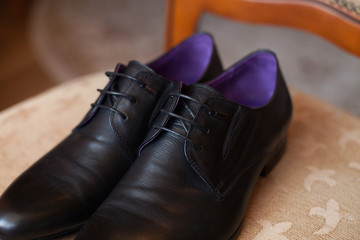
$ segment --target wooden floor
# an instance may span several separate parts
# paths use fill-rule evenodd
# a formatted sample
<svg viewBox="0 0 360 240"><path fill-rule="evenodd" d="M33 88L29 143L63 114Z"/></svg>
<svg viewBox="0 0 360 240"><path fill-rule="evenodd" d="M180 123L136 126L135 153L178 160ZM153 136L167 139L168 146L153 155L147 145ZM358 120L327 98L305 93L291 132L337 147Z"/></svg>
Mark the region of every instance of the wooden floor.
<svg viewBox="0 0 360 240"><path fill-rule="evenodd" d="M22 1L21 5L14 5L11 0L7 1L0 1L0 80L0 111L8 107L29 97L37 94L55 85L43 71L37 62L31 50L30 43L27 34L27 18L29 10L31 6L31 1Z"/></svg>

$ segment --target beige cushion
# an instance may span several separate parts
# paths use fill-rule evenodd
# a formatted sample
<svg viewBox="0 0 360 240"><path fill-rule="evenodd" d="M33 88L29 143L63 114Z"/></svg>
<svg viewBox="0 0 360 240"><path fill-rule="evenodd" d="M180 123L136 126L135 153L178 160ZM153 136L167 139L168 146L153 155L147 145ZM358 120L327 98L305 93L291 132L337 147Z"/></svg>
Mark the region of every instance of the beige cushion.
<svg viewBox="0 0 360 240"><path fill-rule="evenodd" d="M347 239L352 240L359 239L360 233L360 120L320 101L293 90L294 114L289 133L287 150L284 157L268 177L259 179L252 197L239 239L270 240L307 240L313 239L340 240ZM59 86L0 113L0 193L24 170L66 136L81 119L97 96L96 88L102 88L106 83L107 79L102 73L83 77Z"/></svg>

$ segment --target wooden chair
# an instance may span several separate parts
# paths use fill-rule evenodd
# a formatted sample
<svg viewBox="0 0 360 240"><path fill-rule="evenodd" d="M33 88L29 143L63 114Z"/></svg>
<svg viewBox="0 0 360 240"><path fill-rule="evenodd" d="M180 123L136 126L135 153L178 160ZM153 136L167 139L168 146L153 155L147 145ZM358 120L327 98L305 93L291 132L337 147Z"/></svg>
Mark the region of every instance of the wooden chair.
<svg viewBox="0 0 360 240"><path fill-rule="evenodd" d="M237 20L255 23L279 25L292 27L308 31L321 36L347 51L360 56L360 0L167 0L166 40L165 46L167 49L173 46L185 38L194 33L199 17L205 12L209 12Z"/></svg>
<svg viewBox="0 0 360 240"><path fill-rule="evenodd" d="M293 90L294 115L289 131L287 150L282 160L268 176L259 180L255 189L238 239L247 240L305 240L324 239L328 240L343 239L360 239L360 120L332 106ZM22 172L65 137L84 115L89 105L98 95L94 89L103 87L107 80L102 73L84 76L77 80L62 84L37 96L16 105L0 113L0 194ZM305 0L301 1L257 0L207 0L170 0L168 5L167 48L194 32L197 19L206 10L234 18L240 16L245 21L286 25L308 30L323 36L347 50L359 56L360 52L359 22L358 9L347 3L345 8L335 4L344 4L344 0L335 3ZM72 240L73 235L63 239Z"/></svg>

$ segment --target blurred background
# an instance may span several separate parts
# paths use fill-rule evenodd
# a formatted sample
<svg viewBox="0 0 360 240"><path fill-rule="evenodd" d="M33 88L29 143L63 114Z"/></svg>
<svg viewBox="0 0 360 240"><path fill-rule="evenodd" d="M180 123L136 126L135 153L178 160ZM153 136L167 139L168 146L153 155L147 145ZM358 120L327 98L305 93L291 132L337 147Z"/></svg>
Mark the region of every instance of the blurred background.
<svg viewBox="0 0 360 240"><path fill-rule="evenodd" d="M73 79L79 76L99 71L112 70L117 62L126 63L133 58L146 63L161 54L164 48L164 32L165 0L63 0L59 1L39 0L1 0L0 5L0 111L16 103L39 93L56 85ZM270 48L278 54L285 77L290 87L300 90L324 100L360 117L360 59L338 48L320 37L298 30L287 28L241 23L209 14L204 14L198 26L198 31L206 31L213 34L225 67L229 66L252 51L261 48Z"/></svg>

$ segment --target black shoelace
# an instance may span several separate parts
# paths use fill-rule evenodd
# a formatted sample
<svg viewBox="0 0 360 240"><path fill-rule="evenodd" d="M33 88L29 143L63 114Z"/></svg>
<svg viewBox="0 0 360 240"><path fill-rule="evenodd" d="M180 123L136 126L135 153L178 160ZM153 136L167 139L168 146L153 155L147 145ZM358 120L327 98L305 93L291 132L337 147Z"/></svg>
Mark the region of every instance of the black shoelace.
<svg viewBox="0 0 360 240"><path fill-rule="evenodd" d="M182 102L185 108L193 119L189 119L187 118L172 112L167 111L163 109L160 110L161 112L177 119L181 120L181 125L184 129L186 133L186 136L166 127L155 125L154 126L155 129L160 129L169 132L186 140L192 143L196 148L201 149L201 146L195 143L187 136L189 132L189 130L186 126L183 121L187 122L192 126L198 128L206 134L210 134L210 129L207 128L194 121L195 117L194 113L187 104L183 101ZM205 104L193 98L183 94L179 94L175 93L168 96L172 98L176 96L193 102L200 105L201 107L205 108L208 114L214 116L218 116L218 112L212 110Z"/></svg>
<svg viewBox="0 0 360 240"><path fill-rule="evenodd" d="M99 94L104 94L109 95L110 103L111 106L104 105L99 103L95 103L91 104L92 109L97 107L112 111L113 112L121 116L123 119L127 119L127 115L125 114L113 107L114 103L112 97L122 97L128 99L132 104L136 103L136 100L134 96L131 96L127 94L110 90L113 85L108 89L97 89L97 91L101 93ZM126 78L135 82L142 88L147 91L154 95L156 95L156 91L151 88L150 86L139 80L133 77L123 73L111 72L105 72L105 75L110 79L113 77L121 77Z"/></svg>

